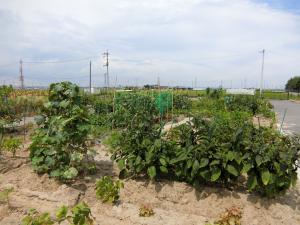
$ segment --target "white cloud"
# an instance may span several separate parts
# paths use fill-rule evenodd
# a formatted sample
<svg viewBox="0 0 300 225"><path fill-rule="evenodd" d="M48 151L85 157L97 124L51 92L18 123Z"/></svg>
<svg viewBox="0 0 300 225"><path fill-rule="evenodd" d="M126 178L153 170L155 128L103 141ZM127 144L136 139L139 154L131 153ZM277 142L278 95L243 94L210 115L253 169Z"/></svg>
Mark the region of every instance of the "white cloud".
<svg viewBox="0 0 300 225"><path fill-rule="evenodd" d="M111 73L112 77L118 76L118 83L124 84L135 84L137 78L139 84L154 83L159 75L162 84L189 85L197 78L198 86L218 85L222 82L228 86L232 83L237 87L247 80L248 86L255 86L259 82L261 57L258 51L264 48L267 50L266 59L265 82L268 87L282 86L291 75L300 74L298 64L300 57L300 16L286 11L275 9L268 5L246 0L189 0L185 1L173 0L115 0L107 1L92 0L86 1L82 0L72 1L2 0L0 8L0 22L2 31L0 35L0 81L4 79L8 81L8 74L16 76L12 80L17 78L18 66L2 68L1 65L18 61L20 57L27 59L50 60L77 58L99 54L108 48L112 55L111 64ZM73 77L72 81L76 81L83 85L88 84L88 61L75 63L58 65L25 65L25 78L28 82L45 83L59 80L60 76ZM100 63L100 58L94 58L93 62L94 80L97 85L102 85L104 69Z"/></svg>

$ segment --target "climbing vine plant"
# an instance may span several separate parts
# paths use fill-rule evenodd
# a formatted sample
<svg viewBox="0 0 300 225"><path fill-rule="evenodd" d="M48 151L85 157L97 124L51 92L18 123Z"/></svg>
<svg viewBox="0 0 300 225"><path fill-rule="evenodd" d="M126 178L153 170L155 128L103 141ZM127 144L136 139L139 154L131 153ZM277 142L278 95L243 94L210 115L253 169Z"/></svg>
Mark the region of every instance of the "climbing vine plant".
<svg viewBox="0 0 300 225"><path fill-rule="evenodd" d="M60 83L55 83L50 85L48 101L42 110L42 114L35 119L39 127L32 138L32 143L30 147L30 157L33 169L39 173L49 173L51 177L57 178L61 180L69 180L74 178L82 172L86 171L91 164L90 161L91 158L86 143L89 127L89 114L87 109L82 102L83 97L78 86L69 82L64 82Z"/></svg>

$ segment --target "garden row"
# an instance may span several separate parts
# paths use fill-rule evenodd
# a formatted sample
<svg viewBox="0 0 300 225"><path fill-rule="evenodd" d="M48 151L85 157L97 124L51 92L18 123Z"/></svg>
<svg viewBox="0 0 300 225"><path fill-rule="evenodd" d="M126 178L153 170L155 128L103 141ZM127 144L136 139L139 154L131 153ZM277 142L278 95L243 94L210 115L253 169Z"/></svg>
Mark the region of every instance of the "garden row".
<svg viewBox="0 0 300 225"><path fill-rule="evenodd" d="M274 118L274 114L268 102L255 96L227 96L222 89L216 90L207 90L206 94L199 99L190 100L189 96L168 94L142 92L124 93L106 98L102 95L86 95L75 84L64 82L50 85L47 103L41 108L41 112L36 121L39 127L32 137L32 143L30 147L30 158L34 170L39 173L47 173L51 176L62 181L71 181L77 177L96 172L96 166L93 160L95 153L89 146L88 140L96 137L105 131L109 131L110 137L106 142L110 145L113 154L112 159L116 161L121 171L119 176L148 176L152 179L162 178L183 181L196 185L214 185L231 186L237 184L243 185L240 178L244 177L247 181L248 191L256 191L266 196L273 197L284 192L296 182L297 176L296 172L300 146L298 137L284 137L271 127L254 126L251 117L259 115ZM192 121L172 129L168 132L163 132L164 123L174 119L178 115L189 116Z"/></svg>

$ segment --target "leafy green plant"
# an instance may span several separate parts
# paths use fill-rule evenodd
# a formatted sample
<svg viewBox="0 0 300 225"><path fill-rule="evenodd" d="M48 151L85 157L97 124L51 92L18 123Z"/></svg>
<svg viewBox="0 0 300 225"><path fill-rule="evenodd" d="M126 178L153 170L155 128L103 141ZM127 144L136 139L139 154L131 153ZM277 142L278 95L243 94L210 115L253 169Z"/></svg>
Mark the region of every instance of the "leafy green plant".
<svg viewBox="0 0 300 225"><path fill-rule="evenodd" d="M93 219L90 208L88 206L86 203L83 202L78 204L72 209L72 215L69 217L67 217L69 221L72 225L93 225ZM63 213L65 210L66 209L63 209Z"/></svg>
<svg viewBox="0 0 300 225"><path fill-rule="evenodd" d="M42 110L42 115L36 117L36 121L39 126L32 138L32 143L30 146L30 157L33 169L39 173L49 173L51 177L57 178L61 180L71 180L78 176L79 173L86 171L86 167L91 163L92 157L88 150L86 142L90 127L89 120L89 114L87 109L83 103L82 93L77 85L67 82L60 83L55 83L50 85L49 96L49 102L47 102Z"/></svg>
<svg viewBox="0 0 300 225"><path fill-rule="evenodd" d="M87 204L83 202L80 203L73 207L70 214L67 206L63 206L57 210L55 218L52 218L49 213L45 212L46 213L40 213L36 210L34 209L30 209L27 215L22 219L21 224L22 225L51 225L56 223L60 224L64 222L64 221L68 221L70 225L92 225L94 224L94 220L92 216L91 211Z"/></svg>
<svg viewBox="0 0 300 225"><path fill-rule="evenodd" d="M155 120L159 118L159 112L156 104L154 96L133 93L127 94L129 93L120 93L115 96L114 103L114 111L112 115L112 122L115 127L120 128L124 128L130 126L134 122L137 117L144 115L143 118L147 118Z"/></svg>
<svg viewBox="0 0 300 225"><path fill-rule="evenodd" d="M30 209L27 215L22 219L21 224L22 225L51 225L55 223L55 222L51 217L49 213L39 213L34 209Z"/></svg>
<svg viewBox="0 0 300 225"><path fill-rule="evenodd" d="M190 109L192 105L191 101L187 96L179 95L174 95L173 98L173 105L174 109L181 110L179 111L188 110Z"/></svg>
<svg viewBox="0 0 300 225"><path fill-rule="evenodd" d="M275 131L264 128L253 130L253 140L249 147L252 151L249 152L250 154L245 166L249 165L247 173L248 175L248 189L251 191L255 190L267 197L274 197L280 194L284 194L289 187L296 184L297 176L297 168L299 167L296 163L299 158L300 147L299 144L300 142L298 137L291 137L283 136Z"/></svg>
<svg viewBox="0 0 300 225"><path fill-rule="evenodd" d="M217 99L221 98L224 94L224 90L221 88L214 89L208 88L206 90L206 95L211 98L216 99Z"/></svg>
<svg viewBox="0 0 300 225"><path fill-rule="evenodd" d="M252 115L262 114L266 117L267 117L271 118L275 116L274 112L272 110L273 106L267 101L263 99L258 96L240 95L228 95L230 96L225 96L225 105L227 110L232 111L246 111L251 112Z"/></svg>
<svg viewBox="0 0 300 225"><path fill-rule="evenodd" d="M153 208L151 206L147 205L142 205L139 209L139 216L142 217L149 217L154 215L155 214Z"/></svg>
<svg viewBox="0 0 300 225"><path fill-rule="evenodd" d="M16 156L16 152L20 147L22 143L21 139L17 138L11 138L13 137L5 139L4 138L2 145L3 149L7 151L12 152L14 158Z"/></svg>
<svg viewBox="0 0 300 225"><path fill-rule="evenodd" d="M299 139L285 137L269 128L256 128L249 119L248 114L242 111L217 113L213 118L207 118L195 115L192 121L175 128L167 135L163 134L159 125L140 114L135 119L135 123L130 124L126 129L122 131L114 143L116 147L112 159L117 161L120 170L120 175L147 175L152 179L162 177L184 181L196 185L200 183L209 185L220 184L226 186L236 183L239 177L248 174L248 190L255 191L270 197L274 197L286 191L296 180L297 161L299 157L300 145Z"/></svg>
<svg viewBox="0 0 300 225"><path fill-rule="evenodd" d="M98 180L97 179L95 190L96 188L96 194L97 198L101 199L103 203L104 202L115 203L119 198L119 193L120 189L124 187L124 183L119 180L115 181L113 181L111 177L105 176Z"/></svg>

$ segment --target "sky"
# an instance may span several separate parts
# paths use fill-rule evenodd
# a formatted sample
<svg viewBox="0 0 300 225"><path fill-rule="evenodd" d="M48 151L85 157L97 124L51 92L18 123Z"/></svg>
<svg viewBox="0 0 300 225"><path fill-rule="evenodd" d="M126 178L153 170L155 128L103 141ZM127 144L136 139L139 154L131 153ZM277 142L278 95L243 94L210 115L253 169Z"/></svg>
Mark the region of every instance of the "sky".
<svg viewBox="0 0 300 225"><path fill-rule="evenodd" d="M19 76L19 60L23 61L23 71L26 86L37 85L47 85L53 82L68 80L87 87L89 83L89 61L92 61L92 86L103 86L105 69L102 53L108 50L110 54L109 74L111 86L155 84L159 80L161 85L200 87L216 87L221 86L229 88L252 87L259 87L261 74L262 56L261 50L265 49L264 88L283 88L289 78L300 74L300 0L146 0L25 0L0 0L0 84L20 85Z"/></svg>

